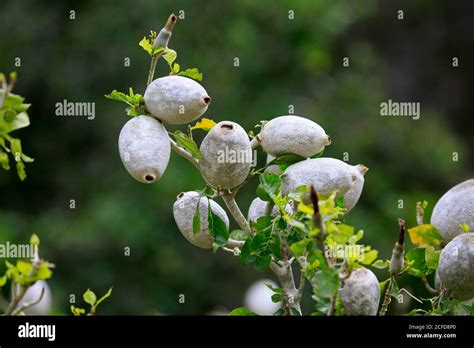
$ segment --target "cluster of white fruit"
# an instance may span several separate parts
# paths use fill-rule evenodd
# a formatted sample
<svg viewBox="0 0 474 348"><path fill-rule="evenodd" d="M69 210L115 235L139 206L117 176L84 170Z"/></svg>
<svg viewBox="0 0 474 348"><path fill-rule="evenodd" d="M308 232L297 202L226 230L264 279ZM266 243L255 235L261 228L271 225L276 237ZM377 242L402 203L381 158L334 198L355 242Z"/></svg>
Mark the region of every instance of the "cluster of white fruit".
<svg viewBox="0 0 474 348"><path fill-rule="evenodd" d="M436 284L439 289L441 285L449 290L451 296L460 300L465 300L474 298L474 178L456 185L443 195L434 208L431 219L431 224L438 228L444 240L447 244L441 252L438 269L436 275Z"/></svg>

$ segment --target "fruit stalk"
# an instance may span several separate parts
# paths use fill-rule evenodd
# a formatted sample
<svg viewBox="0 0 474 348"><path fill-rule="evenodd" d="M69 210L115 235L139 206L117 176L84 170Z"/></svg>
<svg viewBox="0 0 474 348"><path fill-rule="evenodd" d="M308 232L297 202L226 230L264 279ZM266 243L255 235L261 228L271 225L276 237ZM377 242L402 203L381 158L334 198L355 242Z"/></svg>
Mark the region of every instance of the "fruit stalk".
<svg viewBox="0 0 474 348"><path fill-rule="evenodd" d="M162 48L167 48L168 43L177 20L176 14L171 14L168 19L163 29L161 30L154 43L154 47L159 46L164 47ZM149 85L153 80L157 62L161 56L165 53L163 49L162 51L158 53L154 56L152 58L148 76L147 85ZM160 45L165 43L165 46Z"/></svg>

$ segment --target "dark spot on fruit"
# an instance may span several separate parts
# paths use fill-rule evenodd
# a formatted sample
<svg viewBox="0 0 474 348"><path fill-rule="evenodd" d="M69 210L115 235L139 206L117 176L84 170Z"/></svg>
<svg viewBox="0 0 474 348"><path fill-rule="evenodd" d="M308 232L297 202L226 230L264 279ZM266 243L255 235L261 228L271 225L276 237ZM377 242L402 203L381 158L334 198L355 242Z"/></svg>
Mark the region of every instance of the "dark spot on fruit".
<svg viewBox="0 0 474 348"><path fill-rule="evenodd" d="M203 98L204 102L208 105L209 105L211 101L211 97L207 96Z"/></svg>
<svg viewBox="0 0 474 348"><path fill-rule="evenodd" d="M184 196L184 192L180 192L182 193L178 194L177 198L179 199L183 197Z"/></svg>
<svg viewBox="0 0 474 348"><path fill-rule="evenodd" d="M233 129L233 125L231 124L223 124L219 127L221 127L221 129L226 129L231 130Z"/></svg>

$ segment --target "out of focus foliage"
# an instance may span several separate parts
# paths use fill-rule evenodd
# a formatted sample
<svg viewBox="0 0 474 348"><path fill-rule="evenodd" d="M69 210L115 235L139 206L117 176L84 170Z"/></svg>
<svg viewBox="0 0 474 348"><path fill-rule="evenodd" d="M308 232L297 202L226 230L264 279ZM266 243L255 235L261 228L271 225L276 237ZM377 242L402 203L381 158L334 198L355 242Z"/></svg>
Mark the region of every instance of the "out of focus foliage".
<svg viewBox="0 0 474 348"><path fill-rule="evenodd" d="M217 306L240 307L245 288L260 275L228 255L195 248L183 239L173 221L172 205L178 192L205 186L201 176L183 159L173 155L164 177L151 187L132 180L122 167L117 148L118 133L128 117L120 106L102 98L114 88L144 93L149 61L136 44L149 30L159 30L170 13L184 11L185 18L178 21L170 43L186 66L197 66L205 76L203 84L213 100L206 116L217 121L231 119L249 130L261 120L287 114L291 104L295 114L310 118L322 125L334 141L324 155L342 159L346 152L352 164L362 163L369 167L362 199L346 219L353 227L364 229L366 242L379 250L381 258L388 257L398 232L397 217L403 217L413 226L415 201L427 199L431 206L452 185L473 176L472 104L467 96L472 89L472 12L467 11L470 2L424 1L269 1L106 1L93 0L47 3L30 0L21 1L5 0L0 3L0 71L18 71L19 77L15 90L33 104L30 110L31 126L21 131L24 145L37 159L29 166L28 179L20 185L14 174L0 171L0 241L21 241L33 232L41 234L46 255L57 265L51 284L57 314L69 312L69 294L82 295L84 283L104 294L112 283L115 292L103 311L112 314L192 314L207 313ZM421 102L421 119L380 117L380 103L388 100ZM55 116L55 104L63 101L96 102L96 118ZM239 203L246 210L256 189L257 181L240 192ZM170 74L166 61L158 62L157 76ZM399 286L425 291L420 281ZM452 57L459 57L459 68L452 67ZM404 20L397 20L398 9L404 9ZM343 57L349 57L349 67L343 67ZM185 294L185 304L179 303L179 295ZM75 19L70 19L70 10L75 10ZM458 153L459 161L453 161L453 153ZM294 11L294 19L289 19L289 11Z"/></svg>

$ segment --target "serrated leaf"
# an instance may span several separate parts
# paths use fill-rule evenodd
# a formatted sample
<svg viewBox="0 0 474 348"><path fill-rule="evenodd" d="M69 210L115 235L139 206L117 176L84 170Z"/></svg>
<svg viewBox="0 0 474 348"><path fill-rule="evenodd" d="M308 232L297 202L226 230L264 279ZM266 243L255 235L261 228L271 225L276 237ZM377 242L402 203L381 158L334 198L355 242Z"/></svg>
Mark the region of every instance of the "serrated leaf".
<svg viewBox="0 0 474 348"><path fill-rule="evenodd" d="M189 68L182 71L181 71L176 75L191 78L198 81L202 81L203 77L203 74L199 72L200 71L196 68Z"/></svg>
<svg viewBox="0 0 474 348"><path fill-rule="evenodd" d="M408 229L408 231L412 243L420 247L425 248L431 246L436 246L440 244L443 238L437 228L432 225L428 224L424 224Z"/></svg>

